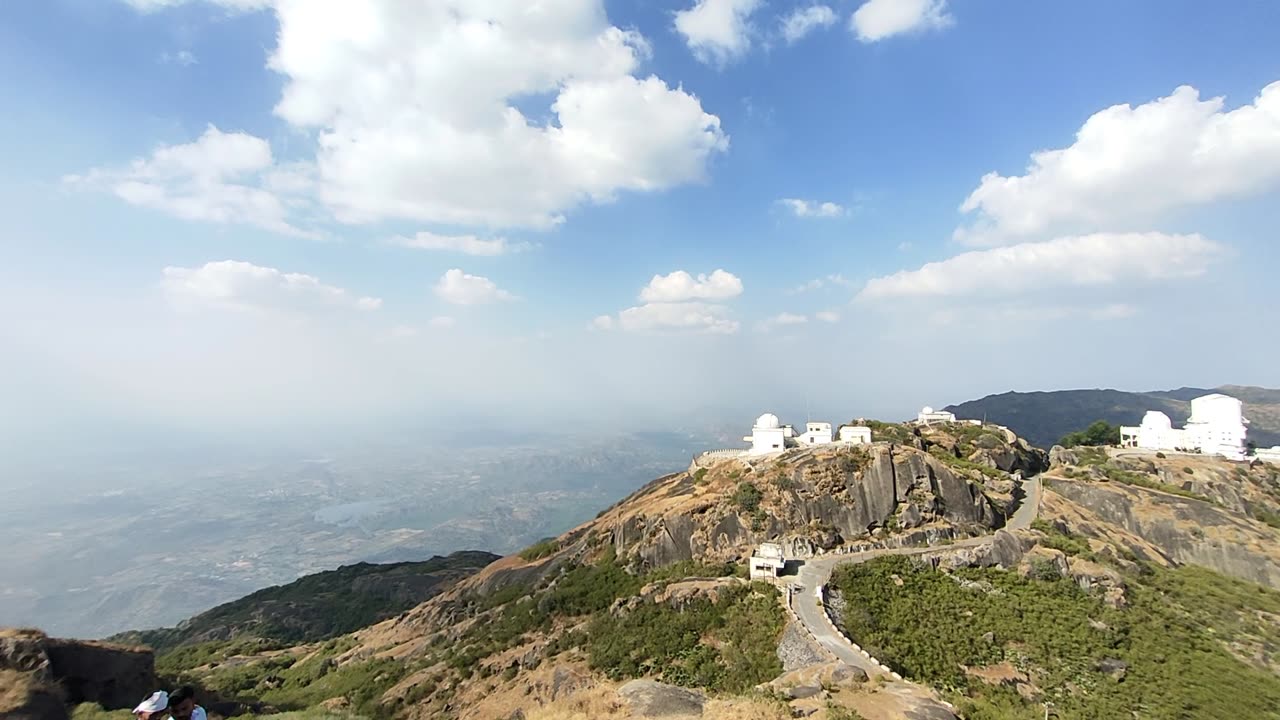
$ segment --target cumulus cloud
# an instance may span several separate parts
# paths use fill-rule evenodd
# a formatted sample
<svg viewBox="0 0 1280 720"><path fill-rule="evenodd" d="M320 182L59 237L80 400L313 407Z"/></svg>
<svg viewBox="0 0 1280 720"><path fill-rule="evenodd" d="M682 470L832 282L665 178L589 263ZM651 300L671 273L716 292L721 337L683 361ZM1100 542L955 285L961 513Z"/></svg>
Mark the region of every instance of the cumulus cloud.
<svg viewBox="0 0 1280 720"><path fill-rule="evenodd" d="M673 330L688 330L716 334L732 334L738 331L740 323L729 318L729 310L725 305L697 302L653 302L623 310L619 313L618 324L621 329L628 331Z"/></svg>
<svg viewBox="0 0 1280 720"><path fill-rule="evenodd" d="M667 275L655 275L640 294L640 300L651 303L658 302L671 303L692 300L723 300L735 297L743 292L743 282L733 274L718 268L710 274L700 274L695 277L683 270L673 272Z"/></svg>
<svg viewBox="0 0 1280 720"><path fill-rule="evenodd" d="M698 60L707 64L723 66L745 55L751 45L751 36L754 30L749 18L761 4L761 0L696 0L693 6L675 13L674 26Z"/></svg>
<svg viewBox="0 0 1280 720"><path fill-rule="evenodd" d="M399 236L392 238L391 244L415 249L449 251L478 256L497 256L529 249L531 245L526 242L511 242L502 237L485 239L472 235L443 235L422 231L411 237Z"/></svg>
<svg viewBox="0 0 1280 720"><path fill-rule="evenodd" d="M821 321L829 323L834 323L839 322L841 315L834 311L826 310L828 311L820 311L815 314L815 318Z"/></svg>
<svg viewBox="0 0 1280 720"><path fill-rule="evenodd" d="M269 144L261 138L242 132L224 132L211 124L196 141L185 144L160 146L147 157L134 159L126 168L97 168L83 175L69 175L62 179L67 186L108 191L130 204L161 211L183 219L220 223L243 223L285 234L310 237L315 234L299 229L289 222L291 199L282 196L290 188L270 185L286 170L276 166Z"/></svg>
<svg viewBox="0 0 1280 720"><path fill-rule="evenodd" d="M862 300L980 296L1010 296L1063 288L1096 287L1195 277L1204 273L1210 265L1225 255L1225 248L1198 235L1171 235L1152 232L1122 234L1102 233L967 252L943 261L927 264L916 270L904 271L870 280L856 297Z"/></svg>
<svg viewBox="0 0 1280 720"><path fill-rule="evenodd" d="M774 316L767 318L759 323L758 328L761 332L768 332L778 327L793 326L809 323L807 316L787 312L783 312Z"/></svg>
<svg viewBox="0 0 1280 720"><path fill-rule="evenodd" d="M386 0L334 4L321 13L301 0L211 0L234 11L271 7L278 21L277 43L267 65L283 76L283 95L273 110L279 117L316 138L317 193L337 220L352 224L394 219L483 227L548 227L564 221L564 213L582 204L612 202L620 191L648 192L703 180L709 158L728 149L729 140L716 116L705 112L695 95L638 71L651 50L642 35L609 24L602 0L554 0L536 5L442 0L425 4ZM183 0L130 0L136 8L147 12L178 4ZM551 98L546 107L530 106L530 98Z"/></svg>
<svg viewBox="0 0 1280 720"><path fill-rule="evenodd" d="M847 209L839 204L827 201L823 202L792 198L784 198L777 201L798 218L830 218L841 217L847 214Z"/></svg>
<svg viewBox="0 0 1280 720"><path fill-rule="evenodd" d="M904 33L945 28L953 24L954 20L947 10L946 0L868 0L852 14L850 26L860 41L873 42Z"/></svg>
<svg viewBox="0 0 1280 720"><path fill-rule="evenodd" d="M500 288L491 280L485 277L467 274L460 269L455 268L446 271L436 285L434 290L436 295L448 303L459 305L467 305L486 304L517 299L514 295Z"/></svg>
<svg viewBox="0 0 1280 720"><path fill-rule="evenodd" d="M788 43L795 43L816 29L828 27L836 22L837 18L836 13L828 6L819 4L803 8L798 8L780 19L781 34Z"/></svg>
<svg viewBox="0 0 1280 720"><path fill-rule="evenodd" d="M324 284L317 278L307 274L283 272L275 268L257 266L249 262L226 260L207 263L196 268L166 267L163 271L162 287L174 304L186 307L199 306L241 311L310 311L339 309L376 310L383 304L380 298L353 295L344 289Z"/></svg>
<svg viewBox="0 0 1280 720"><path fill-rule="evenodd" d="M975 214L971 223L956 230L955 239L974 245L996 245L1023 238L1068 232L1139 229L1165 211L1260 192L1280 185L1280 81L1264 87L1253 103L1225 112L1223 97L1201 100L1195 87L1181 86L1170 95L1139 106L1117 105L1093 114L1078 131L1074 143L1065 148L1034 153L1025 175L1010 177L988 173L960 207L963 212Z"/></svg>

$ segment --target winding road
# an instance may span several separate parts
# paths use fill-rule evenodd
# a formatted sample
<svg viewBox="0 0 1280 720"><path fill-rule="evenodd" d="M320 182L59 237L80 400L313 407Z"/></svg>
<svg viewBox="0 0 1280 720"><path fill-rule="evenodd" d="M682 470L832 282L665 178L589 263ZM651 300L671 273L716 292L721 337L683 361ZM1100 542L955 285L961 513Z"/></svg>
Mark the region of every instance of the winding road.
<svg viewBox="0 0 1280 720"><path fill-rule="evenodd" d="M823 593L833 571L838 565L862 563L879 557L898 555L910 556L945 552L959 548L980 546L992 542L993 534L959 541L949 545L876 550L853 554L821 556L806 560L791 584L791 606L803 624L819 644L841 661L865 671L869 677L891 673L856 646L833 626L826 614ZM1024 499L1006 524L1006 529L1016 530L1027 529L1038 514L1043 490L1039 476L1023 480Z"/></svg>

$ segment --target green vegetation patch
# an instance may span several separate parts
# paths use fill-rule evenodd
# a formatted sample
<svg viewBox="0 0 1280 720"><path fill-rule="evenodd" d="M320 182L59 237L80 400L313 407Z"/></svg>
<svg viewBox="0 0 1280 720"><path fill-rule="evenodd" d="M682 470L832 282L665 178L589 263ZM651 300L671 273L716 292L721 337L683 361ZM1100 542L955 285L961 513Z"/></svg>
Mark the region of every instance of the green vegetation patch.
<svg viewBox="0 0 1280 720"><path fill-rule="evenodd" d="M525 561L530 562L547 557L559 550L559 540L556 538L546 538L520 551L519 556Z"/></svg>
<svg viewBox="0 0 1280 720"><path fill-rule="evenodd" d="M1129 606L1123 609L1111 608L1064 578L1031 579L997 569L962 569L949 576L905 558L885 558L839 569L833 580L848 602L845 622L852 636L880 659L907 676L955 691L962 715L973 720L1042 717L1043 706L1026 701L1011 688L993 688L965 675L963 668L1008 661L1025 670L1062 717L1098 720L1129 716L1172 718L1274 717L1280 702L1280 676L1233 656L1228 645L1244 643L1265 658L1280 649L1280 629L1262 613L1280 613L1280 593L1191 566L1172 571L1154 567L1127 577ZM1123 678L1108 675L1099 668L1104 659L1127 665Z"/></svg>
<svg viewBox="0 0 1280 720"><path fill-rule="evenodd" d="M872 430L872 439L876 442L889 442L899 444L910 444L914 442L915 435L912 429L901 423L889 423L873 420L867 420L864 425Z"/></svg>
<svg viewBox="0 0 1280 720"><path fill-rule="evenodd" d="M715 602L699 597L679 608L648 602L620 615L600 614L589 625L585 642L591 666L614 679L656 676L669 683L729 692L742 692L779 675L783 669L776 655L777 641L785 625L785 616L773 587L762 582L723 589Z"/></svg>
<svg viewBox="0 0 1280 720"><path fill-rule="evenodd" d="M1121 440L1120 426L1112 424L1104 420L1096 420L1083 430L1069 433L1061 438L1058 444L1068 448L1083 446L1118 446Z"/></svg>
<svg viewBox="0 0 1280 720"><path fill-rule="evenodd" d="M738 486L731 500L743 511L749 513L753 513L758 509L763 498L763 495L757 486L751 481L742 481Z"/></svg>

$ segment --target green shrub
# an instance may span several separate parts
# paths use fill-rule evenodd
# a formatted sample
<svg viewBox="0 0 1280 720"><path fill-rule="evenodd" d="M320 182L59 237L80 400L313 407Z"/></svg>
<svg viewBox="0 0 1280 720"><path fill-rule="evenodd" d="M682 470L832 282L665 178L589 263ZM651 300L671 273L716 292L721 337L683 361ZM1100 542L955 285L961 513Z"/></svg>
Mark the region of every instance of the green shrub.
<svg viewBox="0 0 1280 720"><path fill-rule="evenodd" d="M703 484L708 473L708 468L697 468L693 474L693 478L696 484Z"/></svg>
<svg viewBox="0 0 1280 720"><path fill-rule="evenodd" d="M1188 466L1187 466L1182 469L1183 474L1184 473L1189 475L1194 473L1194 469Z"/></svg>
<svg viewBox="0 0 1280 720"><path fill-rule="evenodd" d="M742 481L738 486L732 500L741 510L748 513L752 513L757 510L762 500L763 496L758 487L750 481Z"/></svg>
<svg viewBox="0 0 1280 720"><path fill-rule="evenodd" d="M1068 434L1059 440L1058 444L1068 448L1082 446L1102 446L1109 445L1116 446L1120 444L1120 426L1111 424L1103 420L1097 420L1081 431L1073 432Z"/></svg>

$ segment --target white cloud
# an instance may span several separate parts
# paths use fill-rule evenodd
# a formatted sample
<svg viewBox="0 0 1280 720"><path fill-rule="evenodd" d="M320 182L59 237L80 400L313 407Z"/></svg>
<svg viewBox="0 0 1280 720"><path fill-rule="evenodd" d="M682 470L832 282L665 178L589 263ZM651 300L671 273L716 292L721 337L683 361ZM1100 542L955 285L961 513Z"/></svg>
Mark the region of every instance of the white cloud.
<svg viewBox="0 0 1280 720"><path fill-rule="evenodd" d="M829 287L846 287L852 284L840 274L837 273L814 279L788 290L786 294L799 294L807 292L814 291Z"/></svg>
<svg viewBox="0 0 1280 720"><path fill-rule="evenodd" d="M819 4L803 8L798 8L788 15L780 19L781 31L784 38L788 43L793 43L801 39L816 29L827 27L835 23L837 19L836 13L828 6Z"/></svg>
<svg viewBox="0 0 1280 720"><path fill-rule="evenodd" d="M563 221L565 212L583 204L612 202L620 191L648 192L703 180L710 157L729 148L718 118L704 111L697 97L638 70L651 51L642 35L610 25L602 0L553 0L535 5L444 0L422 4L388 0L331 4L323 13L301 0L211 0L234 11L271 7L280 25L268 66L284 76L284 89L274 113L317 139L318 194L340 222L363 223L393 218L458 225L550 227ZM184 0L130 0L136 8L147 12L179 4ZM544 108L534 98L552 98Z"/></svg>
<svg viewBox="0 0 1280 720"><path fill-rule="evenodd" d="M277 190L266 187L279 170L275 164L269 144L263 139L241 132L226 133L211 125L196 141L187 144L160 146L149 157L136 159L123 169L94 169L84 175L69 175L62 179L68 186L109 191L128 203L161 211L183 219L227 224L242 223L285 234L310 237L315 234L295 227L288 220L290 203Z"/></svg>
<svg viewBox="0 0 1280 720"><path fill-rule="evenodd" d="M943 261L930 263L916 270L904 271L870 280L856 298L864 300L919 297L1009 296L1067 287L1095 287L1194 277L1204 273L1208 266L1225 255L1227 249L1198 235L1170 235L1152 232L1121 234L1103 233L968 252Z"/></svg>
<svg viewBox="0 0 1280 720"><path fill-rule="evenodd" d="M445 272L434 288L438 297L451 304L466 305L484 304L517 299L514 295L500 288L491 280L481 276L471 275L455 268Z"/></svg>
<svg viewBox="0 0 1280 720"><path fill-rule="evenodd" d="M601 315L594 318L590 324L588 329L609 331L614 328L614 319L609 315Z"/></svg>
<svg viewBox="0 0 1280 720"><path fill-rule="evenodd" d="M839 322L841 316L836 311L820 311L815 314L815 318L821 321L829 323L834 323Z"/></svg>
<svg viewBox="0 0 1280 720"><path fill-rule="evenodd" d="M729 309L722 305L698 302L654 302L622 310L618 316L618 326L625 331L683 330L715 334L732 334L738 331L739 323L729 318Z"/></svg>
<svg viewBox="0 0 1280 720"><path fill-rule="evenodd" d="M777 327L794 326L808 323L807 316L787 312L783 312L759 322L758 329L762 332L768 332Z"/></svg>
<svg viewBox="0 0 1280 720"><path fill-rule="evenodd" d="M194 54L188 50L181 50L175 53L163 52L159 58L159 62L163 64L175 64L185 67L197 64L198 60Z"/></svg>
<svg viewBox="0 0 1280 720"><path fill-rule="evenodd" d="M382 299L356 296L341 288L323 284L314 276L298 273L286 273L274 268L257 266L247 262L227 260L207 263L197 268L164 267L162 287L173 302L181 306L201 306L243 311L310 311L340 309L375 310L381 307Z"/></svg>
<svg viewBox="0 0 1280 720"><path fill-rule="evenodd" d="M431 318L429 324L431 327L439 329L446 329L454 327L456 324L456 319L450 316L439 315Z"/></svg>
<svg viewBox="0 0 1280 720"><path fill-rule="evenodd" d="M751 36L754 31L749 18L761 4L761 0L696 0L693 6L675 13L674 26L677 32L683 36L688 46L698 60L704 63L723 66L745 55L751 45Z"/></svg>
<svg viewBox="0 0 1280 720"><path fill-rule="evenodd" d="M1139 106L1116 105L1092 115L1077 132L1075 142L1066 148L1033 153L1026 175L1009 177L988 173L960 207L963 212L977 214L970 225L956 229L956 239L975 245L994 245L1022 238L1069 232L1139 229L1164 212L1224 198L1260 192L1280 185L1280 81L1266 86L1252 103L1224 113L1222 97L1202 101L1196 88L1180 86L1171 95Z"/></svg>
<svg viewBox="0 0 1280 720"><path fill-rule="evenodd" d="M741 294L743 290L742 281L733 274L718 268L709 275L700 274L695 277L684 271L675 271L665 276L655 275L639 295L641 300L650 303L658 302L673 303L691 300L722 300L732 298Z"/></svg>
<svg viewBox="0 0 1280 720"><path fill-rule="evenodd" d="M954 19L947 11L946 0L868 0L852 14L850 27L862 42L874 42L899 34L932 29L942 29L953 24Z"/></svg>
<svg viewBox="0 0 1280 720"><path fill-rule="evenodd" d="M784 198L777 201L791 211L798 218L832 218L844 216L847 212L846 208L834 202L823 202L792 198Z"/></svg>
<svg viewBox="0 0 1280 720"><path fill-rule="evenodd" d="M311 3L278 0L279 43L268 64L287 78L276 113L292 125L317 131L322 195L341 221L361 222L392 218L466 225L547 227L563 221L563 213L582 203L611 201L619 191L652 191L703 179L708 158L729 147L718 118L703 111L698 98L655 77L635 74L650 48L642 36L610 25L600 0L555 0L537 5L444 0L423 5L390 0L337 4L318 14ZM554 97L546 111L529 118L515 103L541 94Z"/></svg>
<svg viewBox="0 0 1280 720"><path fill-rule="evenodd" d="M450 251L477 256L497 256L529 249L531 245L526 242L511 242L501 237L485 239L472 235L448 236L422 231L412 237L396 236L390 242L395 245L417 249Z"/></svg>

